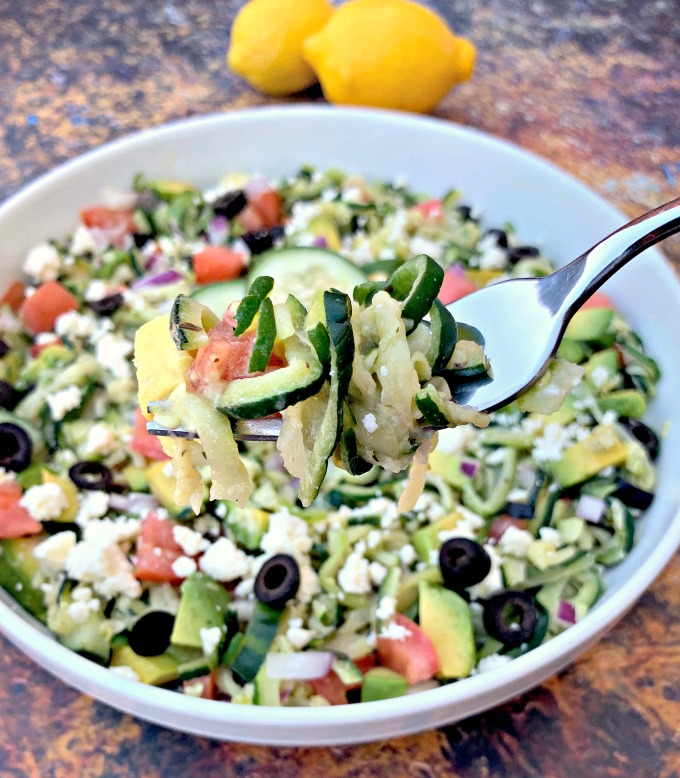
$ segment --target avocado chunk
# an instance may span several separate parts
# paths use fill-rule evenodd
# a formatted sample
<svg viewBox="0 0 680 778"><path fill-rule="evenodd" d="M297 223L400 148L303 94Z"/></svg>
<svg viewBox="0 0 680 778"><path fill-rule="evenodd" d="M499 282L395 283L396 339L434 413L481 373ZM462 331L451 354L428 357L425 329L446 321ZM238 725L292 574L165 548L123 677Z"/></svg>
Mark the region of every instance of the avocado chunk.
<svg viewBox="0 0 680 778"><path fill-rule="evenodd" d="M440 476L449 484L456 489L461 490L471 480L469 475L466 475L461 469L462 457L435 450L430 454L428 462L430 470L433 474Z"/></svg>
<svg viewBox="0 0 680 778"><path fill-rule="evenodd" d="M152 180L147 182L147 186L156 196L165 201L168 202L180 195L187 194L199 194L195 186L187 182L172 180Z"/></svg>
<svg viewBox="0 0 680 778"><path fill-rule="evenodd" d="M627 449L610 426L604 425L598 425L589 436L564 450L561 460L551 462L551 469L555 477L563 487L571 486L591 478L606 467L618 465L625 461L627 456Z"/></svg>
<svg viewBox="0 0 680 778"><path fill-rule="evenodd" d="M203 573L197 572L189 576L181 586L181 597L171 637L172 644L202 648L200 632L202 628L224 627L228 607L231 601L230 595L223 587L209 576Z"/></svg>
<svg viewBox="0 0 680 778"><path fill-rule="evenodd" d="M384 700L402 696L406 693L408 687L408 683L405 677L385 667L377 667L371 669L364 675L361 688L361 702L366 702Z"/></svg>
<svg viewBox="0 0 680 778"><path fill-rule="evenodd" d="M642 418L646 412L647 408L646 399L642 393L633 389L625 389L612 392L598 399L598 405L604 411L611 410L621 416L638 419Z"/></svg>
<svg viewBox="0 0 680 778"><path fill-rule="evenodd" d="M251 507L242 509L227 501L228 511L226 523L235 541L250 550L258 549L262 538L269 526L269 513L263 510Z"/></svg>
<svg viewBox="0 0 680 778"><path fill-rule="evenodd" d="M100 611L90 612L85 621L77 622L70 616L68 610L73 601L71 594L72 584L66 584L62 589L57 602L48 609L47 625L50 630L56 634L60 642L71 650L88 655L106 662L109 658L111 650L111 641L112 633L110 623Z"/></svg>
<svg viewBox="0 0 680 778"><path fill-rule="evenodd" d="M582 362L586 355L586 351L582 345L578 342L567 338L563 338L555 355L575 364L578 364Z"/></svg>
<svg viewBox="0 0 680 778"><path fill-rule="evenodd" d="M476 664L476 646L470 608L467 602L455 592L438 585L421 581L419 588L419 604L420 626L431 641L440 661L440 670L436 677L445 678L459 678L468 676Z"/></svg>
<svg viewBox="0 0 680 778"><path fill-rule="evenodd" d="M580 310L573 316L566 329L564 335L568 339L576 341L599 342L606 340L613 317L614 313L613 309L601 308L591 308L589 309Z"/></svg>
<svg viewBox="0 0 680 778"><path fill-rule="evenodd" d="M439 551L442 544L439 538L439 533L454 529L461 517L461 513L454 512L444 516L436 521L416 531L413 535L411 542L418 555L419 559L424 562L429 563L431 551Z"/></svg>
<svg viewBox="0 0 680 778"><path fill-rule="evenodd" d="M0 540L0 586L9 592L26 611L42 622L46 622L47 610L45 606L43 593L39 586L42 576L38 562L33 555L34 548L43 540L45 536Z"/></svg>
<svg viewBox="0 0 680 778"><path fill-rule="evenodd" d="M111 667L122 666L130 667L138 675L141 682L151 685L160 685L177 679L179 675L179 660L168 652L152 657L144 657L135 653L129 645L123 645L113 649L110 665Z"/></svg>

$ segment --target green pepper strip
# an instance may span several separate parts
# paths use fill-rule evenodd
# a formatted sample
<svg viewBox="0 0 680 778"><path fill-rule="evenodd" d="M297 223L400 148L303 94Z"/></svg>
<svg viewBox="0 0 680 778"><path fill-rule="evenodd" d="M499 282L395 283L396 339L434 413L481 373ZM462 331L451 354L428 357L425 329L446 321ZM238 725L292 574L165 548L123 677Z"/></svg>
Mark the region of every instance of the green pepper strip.
<svg viewBox="0 0 680 778"><path fill-rule="evenodd" d="M505 452L500 474L496 483L486 498L482 498L475 490L472 482L465 484L462 491L462 499L465 507L484 517L489 517L499 512L504 506L514 481L517 462L517 452L513 449L507 448Z"/></svg>

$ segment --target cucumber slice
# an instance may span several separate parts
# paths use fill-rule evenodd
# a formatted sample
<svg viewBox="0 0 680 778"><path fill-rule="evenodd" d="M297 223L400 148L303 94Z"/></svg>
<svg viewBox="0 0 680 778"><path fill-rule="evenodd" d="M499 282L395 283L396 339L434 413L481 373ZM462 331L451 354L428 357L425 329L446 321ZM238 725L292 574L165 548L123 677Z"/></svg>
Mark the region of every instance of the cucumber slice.
<svg viewBox="0 0 680 778"><path fill-rule="evenodd" d="M252 681L260 669L273 642L282 619L283 611L276 610L258 601L255 606L251 620L243 637L238 643L230 662L231 669L247 682Z"/></svg>
<svg viewBox="0 0 680 778"><path fill-rule="evenodd" d="M354 357L354 340L351 322L351 302L347 295L338 291L326 291L323 295L323 300L326 322L330 339L330 385L329 398L306 470L301 479L299 493L299 499L304 507L308 507L315 498L326 473L328 460L336 448L342 431L343 407L352 373L352 365Z"/></svg>
<svg viewBox="0 0 680 778"><path fill-rule="evenodd" d="M458 337L458 326L453 316L442 303L435 299L433 306L430 312L431 344L426 357L434 375L441 372L451 359Z"/></svg>
<svg viewBox="0 0 680 778"><path fill-rule="evenodd" d="M233 333L238 337L242 334L249 328L258 312L263 301L271 292L274 284L273 278L267 276L261 276L253 281L246 295L241 301L235 313L235 319L237 323Z"/></svg>
<svg viewBox="0 0 680 778"><path fill-rule="evenodd" d="M208 343L208 331L219 322L219 318L207 307L194 298L179 294L174 301L170 316L170 333L178 350L192 350L200 348Z"/></svg>
<svg viewBox="0 0 680 778"><path fill-rule="evenodd" d="M236 301L242 300L246 293L246 283L244 278L211 284L201 287L192 293L191 297L209 308L217 317L222 318L229 306Z"/></svg>
<svg viewBox="0 0 680 778"><path fill-rule="evenodd" d="M390 295L402 303L402 316L406 324L407 332L411 332L430 310L442 285L444 274L443 267L425 254L410 259L394 272L389 280Z"/></svg>
<svg viewBox="0 0 680 778"><path fill-rule="evenodd" d="M270 360L276 337L276 324L273 305L270 298L264 298L259 307L257 331L247 370L251 373L261 372L265 370Z"/></svg>
<svg viewBox="0 0 680 778"><path fill-rule="evenodd" d="M255 377L232 380L226 387L219 398L217 404L218 410L235 419L249 419L260 418L279 412L285 408L317 393L324 381L324 371L315 351L297 336L293 336L285 341L284 346L287 366Z"/></svg>
<svg viewBox="0 0 680 778"><path fill-rule="evenodd" d="M265 275L272 276L275 284L273 295L273 302L284 302L290 293L307 306L317 290L334 288L342 292L351 293L354 287L366 280L365 274L351 262L338 254L323 249L310 247L284 248L263 252L253 266L249 276L251 283L255 278Z"/></svg>

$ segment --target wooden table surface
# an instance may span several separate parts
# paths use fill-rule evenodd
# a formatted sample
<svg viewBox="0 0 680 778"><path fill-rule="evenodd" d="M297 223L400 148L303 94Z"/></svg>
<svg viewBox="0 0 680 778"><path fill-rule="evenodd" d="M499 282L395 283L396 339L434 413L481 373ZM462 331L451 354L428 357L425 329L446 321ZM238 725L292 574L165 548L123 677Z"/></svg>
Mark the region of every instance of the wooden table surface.
<svg viewBox="0 0 680 778"><path fill-rule="evenodd" d="M226 744L172 732L122 714L61 684L0 637L0 776L144 776L340 776L582 776L663 777L680 776L680 566L677 557L626 618L576 664L552 680L504 706L440 730L369 745L312 750ZM680 194L680 94L678 1L526 0L433 0L430 4L479 47L475 78L449 95L436 112L438 116L506 138L558 164L632 217ZM114 4L90 0L46 0L36 3L0 0L0 199L57 164L130 131L183 117L271 102L228 71L224 58L231 21L241 2L205 0L118 0ZM680 269L680 241L665 243L666 254ZM314 89L294 100L321 101L321 93Z"/></svg>

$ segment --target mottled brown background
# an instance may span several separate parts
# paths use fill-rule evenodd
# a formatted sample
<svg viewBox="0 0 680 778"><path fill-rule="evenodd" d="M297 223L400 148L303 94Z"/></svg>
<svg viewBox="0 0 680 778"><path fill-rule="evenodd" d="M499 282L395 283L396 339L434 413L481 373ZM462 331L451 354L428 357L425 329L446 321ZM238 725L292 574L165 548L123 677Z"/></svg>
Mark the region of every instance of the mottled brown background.
<svg viewBox="0 0 680 778"><path fill-rule="evenodd" d="M335 776L534 776L545 778L568 776L680 777L680 567L677 557L637 606L608 636L565 673L507 705L441 730L373 745L313 750L252 747L204 740L148 725L91 700L55 681L0 637L0 776L145 776ZM677 0L564 0L558 3L545 0L431 1L458 32L474 40L480 53L474 79L445 98L437 115L508 138L558 164L632 216L680 194L680 72L680 6ZM0 197L9 196L24 183L57 164L124 133L177 118L269 102L227 71L224 59L230 25L240 2L125 0L103 4L95 0L27 2L0 0ZM667 253L680 268L680 242L666 242ZM298 99L322 100L316 89Z"/></svg>

